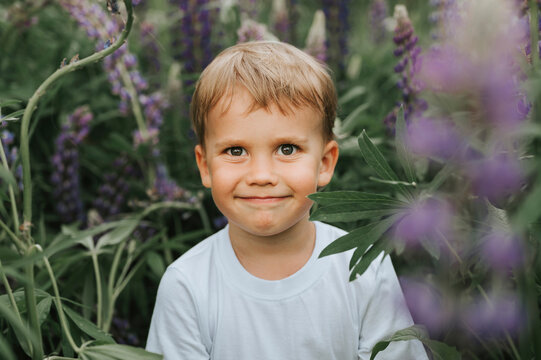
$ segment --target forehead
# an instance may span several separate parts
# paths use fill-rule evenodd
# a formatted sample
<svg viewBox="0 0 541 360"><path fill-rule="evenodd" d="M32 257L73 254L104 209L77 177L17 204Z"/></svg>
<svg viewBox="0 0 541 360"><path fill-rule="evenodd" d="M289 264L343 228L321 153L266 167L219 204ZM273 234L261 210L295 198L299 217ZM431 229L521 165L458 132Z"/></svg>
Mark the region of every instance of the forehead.
<svg viewBox="0 0 541 360"><path fill-rule="evenodd" d="M239 131L246 133L246 129L251 128L253 132L257 132L263 125L267 133L268 137L286 135L296 133L296 135L319 133L323 139L323 122L322 117L317 110L308 106L294 107L293 105L284 103L277 104L273 103L265 107L258 104L248 92L240 90L235 92L231 95L222 97L214 107L209 111L206 123L206 138L225 135L232 136Z"/></svg>

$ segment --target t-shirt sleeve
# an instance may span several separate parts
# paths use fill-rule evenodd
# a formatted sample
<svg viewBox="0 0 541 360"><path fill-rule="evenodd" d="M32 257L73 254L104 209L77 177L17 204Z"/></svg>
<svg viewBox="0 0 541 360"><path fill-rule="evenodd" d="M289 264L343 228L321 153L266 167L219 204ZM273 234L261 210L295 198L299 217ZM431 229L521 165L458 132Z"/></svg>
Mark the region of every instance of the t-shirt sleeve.
<svg viewBox="0 0 541 360"><path fill-rule="evenodd" d="M360 334L358 356L359 360L369 360L372 349L377 342L387 339L395 332L413 325L413 321L406 305L396 274L389 256L382 257L381 253L371 266L374 268L373 278L370 282L370 298L365 308L360 310L361 329ZM422 345L418 340L412 341L403 341L391 342L387 348L376 356L375 360L424 360L428 358Z"/></svg>
<svg viewBox="0 0 541 360"><path fill-rule="evenodd" d="M160 282L146 346L146 350L164 355L164 360L209 360L210 356L203 341L200 326L200 318L197 304L188 282L180 271L174 268L168 268Z"/></svg>

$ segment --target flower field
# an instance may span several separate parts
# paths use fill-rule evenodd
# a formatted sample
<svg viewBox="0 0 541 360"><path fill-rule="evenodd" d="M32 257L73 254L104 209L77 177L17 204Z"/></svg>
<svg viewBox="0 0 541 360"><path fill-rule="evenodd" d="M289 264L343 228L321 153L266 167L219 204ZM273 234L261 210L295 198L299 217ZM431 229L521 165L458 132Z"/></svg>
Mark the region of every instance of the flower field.
<svg viewBox="0 0 541 360"><path fill-rule="evenodd" d="M292 44L329 65L338 91L339 114L333 131L340 146L340 159L331 184L310 197L314 202L311 219L330 223L350 231L323 250L321 257L354 249L350 264L351 280L362 274L381 251L392 257L415 326L402 330L375 346L371 358L382 359L390 342L419 338L433 359L541 359L541 133L540 0L263 0L0 0L0 359L161 359L143 350L160 278L170 262L227 223L213 204L210 192L202 187L194 158L195 137L189 121L189 103L199 74L220 51L236 43L257 40L281 40Z"/></svg>

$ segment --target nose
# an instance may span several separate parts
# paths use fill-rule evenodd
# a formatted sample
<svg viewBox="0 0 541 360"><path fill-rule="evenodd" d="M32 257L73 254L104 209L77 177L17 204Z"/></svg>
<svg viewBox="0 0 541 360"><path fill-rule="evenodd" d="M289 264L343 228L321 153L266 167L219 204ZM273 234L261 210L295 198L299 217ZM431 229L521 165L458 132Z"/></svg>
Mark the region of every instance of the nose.
<svg viewBox="0 0 541 360"><path fill-rule="evenodd" d="M262 156L257 157L253 157L250 162L249 167L248 173L246 177L246 182L250 185L256 185L260 186L271 185L276 185L278 181L278 176L273 165L272 159Z"/></svg>

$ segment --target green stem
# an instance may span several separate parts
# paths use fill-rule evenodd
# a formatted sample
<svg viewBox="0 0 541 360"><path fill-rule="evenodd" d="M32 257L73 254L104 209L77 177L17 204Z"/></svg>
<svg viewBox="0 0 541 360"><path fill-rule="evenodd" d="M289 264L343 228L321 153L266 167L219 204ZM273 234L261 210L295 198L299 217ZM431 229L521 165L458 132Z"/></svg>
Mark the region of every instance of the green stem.
<svg viewBox="0 0 541 360"><path fill-rule="evenodd" d="M130 100L134 116L138 127L140 132L143 139L147 139L149 135L148 131L141 108L137 95L137 92L133 83L127 70L123 64L118 64L119 71L127 91L130 96Z"/></svg>
<svg viewBox="0 0 541 360"><path fill-rule="evenodd" d="M37 312L37 308L34 285L34 263L30 261L25 267L26 280L24 283L25 298L28 316L28 321L31 331L38 340L31 352L33 360L41 360L43 357L43 349L42 342L40 325ZM26 256L31 257L34 251L34 247L29 247Z"/></svg>
<svg viewBox="0 0 541 360"><path fill-rule="evenodd" d="M102 298L101 277L99 269L99 265L96 252L92 252L91 256L92 258L93 265L95 276L96 281L97 299L97 327L100 328L102 327L102 313L103 309L101 308L103 307Z"/></svg>
<svg viewBox="0 0 541 360"><path fill-rule="evenodd" d="M113 298L114 285L116 274L121 256L126 244L126 241L123 241L118 247L115 254L111 268L108 281L108 296L110 297L108 303L108 308L105 317L103 325L103 330L108 333L110 326L114 310L114 304L115 302Z"/></svg>
<svg viewBox="0 0 541 360"><path fill-rule="evenodd" d="M15 197L13 188L12 184L8 184L8 191L10 199L11 206L14 225L15 235L19 237L19 220L16 202L15 201ZM3 165L6 170L10 170L4 150L1 137L0 138L0 157Z"/></svg>
<svg viewBox="0 0 541 360"><path fill-rule="evenodd" d="M1 219L0 221L0 226L8 235L20 252L23 254L25 253L27 247L26 246L9 228Z"/></svg>
<svg viewBox="0 0 541 360"><path fill-rule="evenodd" d="M538 21L539 17L538 12L538 7L537 0L530 0L530 6L529 4L530 12L530 47L532 63L532 69L534 72L538 69L539 59L539 51L538 46L539 36Z"/></svg>
<svg viewBox="0 0 541 360"><path fill-rule="evenodd" d="M4 271L3 266L1 260L0 262L0 274L9 299L12 306L15 314L17 318L20 322L22 325L22 319L16 302L10 285ZM26 339L27 343L28 349L32 349L32 344L29 338Z"/></svg>
<svg viewBox="0 0 541 360"><path fill-rule="evenodd" d="M51 266L49 262L47 257L43 256L43 260L47 269L52 284L55 297L55 302L58 312L61 324L62 327L66 335L68 342L75 352L79 353L82 349L78 346L77 346L73 338L69 329L67 321L65 317L60 296L56 280ZM38 244L35 248L41 249Z"/></svg>
<svg viewBox="0 0 541 360"><path fill-rule="evenodd" d="M25 223L31 224L32 216L32 188L30 163L29 140L28 132L30 121L32 114L36 108L39 100L46 92L46 91L52 84L63 76L73 71L78 70L88 65L96 62L111 54L123 44L131 30L133 22L133 12L131 0L124 0L127 12L127 19L126 24L118 39L109 47L80 60L67 65L58 69L41 84L29 100L24 112L21 124L20 141L20 151L23 170L23 183L24 187L23 198L23 218Z"/></svg>

